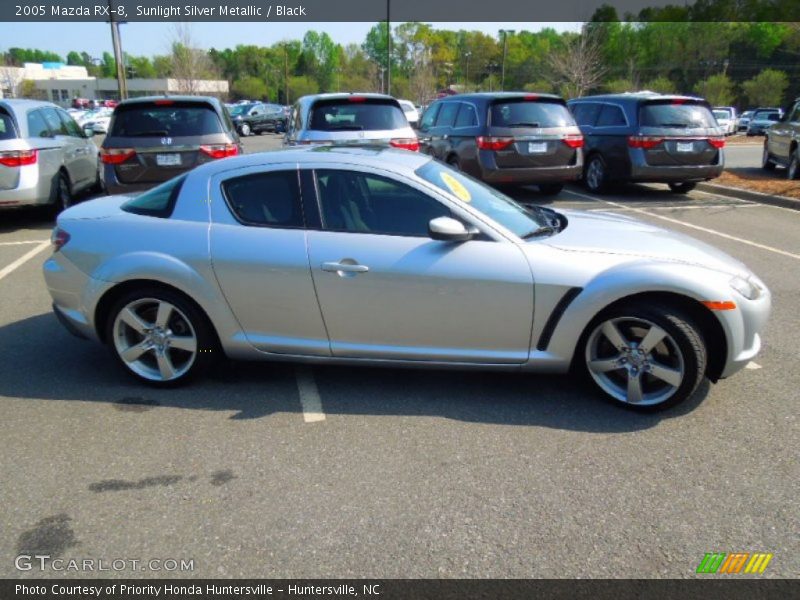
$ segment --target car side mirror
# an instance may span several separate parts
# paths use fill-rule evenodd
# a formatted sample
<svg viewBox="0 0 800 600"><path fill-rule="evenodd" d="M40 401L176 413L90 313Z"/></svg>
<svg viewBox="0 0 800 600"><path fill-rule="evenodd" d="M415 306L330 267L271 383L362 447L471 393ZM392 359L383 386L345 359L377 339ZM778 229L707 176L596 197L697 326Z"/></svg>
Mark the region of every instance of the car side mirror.
<svg viewBox="0 0 800 600"><path fill-rule="evenodd" d="M94 129L91 127L87 127L83 129L84 134L87 138L91 138L94 137L95 133Z"/></svg>
<svg viewBox="0 0 800 600"><path fill-rule="evenodd" d="M438 217L429 221L429 235L433 240L452 242L462 242L470 240L479 233L476 227L468 227L458 220L448 217Z"/></svg>

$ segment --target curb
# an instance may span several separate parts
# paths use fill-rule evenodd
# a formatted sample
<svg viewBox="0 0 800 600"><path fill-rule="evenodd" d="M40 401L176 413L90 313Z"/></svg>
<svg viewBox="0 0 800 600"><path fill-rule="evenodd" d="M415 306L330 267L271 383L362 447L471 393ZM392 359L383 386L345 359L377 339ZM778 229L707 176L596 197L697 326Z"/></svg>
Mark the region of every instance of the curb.
<svg viewBox="0 0 800 600"><path fill-rule="evenodd" d="M717 184L704 183L697 183L696 189L704 192L717 194L738 199L750 201L763 204L771 205L800 211L800 200L784 196L771 195Z"/></svg>

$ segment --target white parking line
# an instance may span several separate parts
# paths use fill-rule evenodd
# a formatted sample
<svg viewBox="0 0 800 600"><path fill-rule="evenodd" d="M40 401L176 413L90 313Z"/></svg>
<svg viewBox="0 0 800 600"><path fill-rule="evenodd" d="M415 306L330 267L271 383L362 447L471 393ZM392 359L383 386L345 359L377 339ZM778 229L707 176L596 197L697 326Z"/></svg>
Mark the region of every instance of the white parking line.
<svg viewBox="0 0 800 600"><path fill-rule="evenodd" d="M18 245L39 244L45 242L49 240L27 240L25 241L1 242L0 241L0 246L14 246Z"/></svg>
<svg viewBox="0 0 800 600"><path fill-rule="evenodd" d="M1 270L0 271L0 280L1 280L28 261L34 257L50 245L50 241L45 241L16 260Z"/></svg>
<svg viewBox="0 0 800 600"><path fill-rule="evenodd" d="M745 368L747 369L754 370L760 369L763 367L757 363L751 361L746 364Z"/></svg>
<svg viewBox="0 0 800 600"><path fill-rule="evenodd" d="M690 206L658 206L648 207L648 210L682 210L705 209L722 209L734 207L737 208L755 208L761 205L753 203L741 204L730 203L730 204L705 205L701 206L694 205ZM588 209L588 212L628 212L635 211L637 207L625 207L627 208L615 209Z"/></svg>
<svg viewBox="0 0 800 600"><path fill-rule="evenodd" d="M579 197L611 205L619 208L628 209L632 212L643 214L655 218L714 235L781 255L800 260L800 255L745 239L734 236L718 231L689 223L676 219L657 214L638 208L629 207L619 203L590 196L569 190L565 190L565 192Z"/></svg>
<svg viewBox="0 0 800 600"><path fill-rule="evenodd" d="M303 411L304 421L307 423L324 421L326 417L322 407L321 398L311 370L308 366L296 366L296 377L300 400Z"/></svg>

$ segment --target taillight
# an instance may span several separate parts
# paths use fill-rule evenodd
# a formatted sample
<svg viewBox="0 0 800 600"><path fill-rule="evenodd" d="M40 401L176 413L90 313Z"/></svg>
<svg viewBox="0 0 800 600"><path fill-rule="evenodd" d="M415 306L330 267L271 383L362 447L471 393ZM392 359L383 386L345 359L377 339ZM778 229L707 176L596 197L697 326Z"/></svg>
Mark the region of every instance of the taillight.
<svg viewBox="0 0 800 600"><path fill-rule="evenodd" d="M419 151L419 143L418 139L414 138L397 138L395 139L391 139L389 143L393 147L413 151Z"/></svg>
<svg viewBox="0 0 800 600"><path fill-rule="evenodd" d="M54 252L57 252L64 246L68 243L70 239L70 235L64 230L58 227L53 229L51 236L51 243L54 247Z"/></svg>
<svg viewBox="0 0 800 600"><path fill-rule="evenodd" d="M479 136L476 139L477 144L480 149L496 151L502 150L511 145L514 141L513 137L480 136Z"/></svg>
<svg viewBox="0 0 800 600"><path fill-rule="evenodd" d="M351 102L358 102L358 103L367 101L365 100L367 99L363 96L352 96L352 95L348 97L348 101Z"/></svg>
<svg viewBox="0 0 800 600"><path fill-rule="evenodd" d="M578 134L572 134L570 135L566 135L562 140L564 144L571 148L575 149L580 148L584 146L584 139L582 135Z"/></svg>
<svg viewBox="0 0 800 600"><path fill-rule="evenodd" d="M217 145L200 145L200 151L214 159L219 159L238 155L238 147L234 144L221 144Z"/></svg>
<svg viewBox="0 0 800 600"><path fill-rule="evenodd" d="M719 149L723 148L725 145L725 137L708 137L708 143L713 147Z"/></svg>
<svg viewBox="0 0 800 600"><path fill-rule="evenodd" d="M37 162L38 152L37 150L22 150L20 151L10 151L0 152L0 164L1 164L7 167L19 167L34 164Z"/></svg>
<svg viewBox="0 0 800 600"><path fill-rule="evenodd" d="M136 155L135 149L129 148L113 148L109 149L100 149L100 155L101 161L105 164L111 164L113 165L120 164L126 161Z"/></svg>
<svg viewBox="0 0 800 600"><path fill-rule="evenodd" d="M634 148L650 149L655 147L662 143L664 138L660 137L646 136L628 136L628 143L629 147Z"/></svg>

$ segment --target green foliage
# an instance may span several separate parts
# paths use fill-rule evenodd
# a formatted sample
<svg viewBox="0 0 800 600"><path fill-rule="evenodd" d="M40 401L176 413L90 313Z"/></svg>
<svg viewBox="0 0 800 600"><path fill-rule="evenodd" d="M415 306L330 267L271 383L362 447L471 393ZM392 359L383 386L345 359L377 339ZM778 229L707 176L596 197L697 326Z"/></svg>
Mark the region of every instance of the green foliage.
<svg viewBox="0 0 800 600"><path fill-rule="evenodd" d="M659 76L649 81L642 86L644 89L664 94L674 94L678 92L677 86L667 76Z"/></svg>
<svg viewBox="0 0 800 600"><path fill-rule="evenodd" d="M631 81L627 79L616 79L608 82L603 85L603 90L608 93L620 93L637 91L637 86Z"/></svg>
<svg viewBox="0 0 800 600"><path fill-rule="evenodd" d="M244 99L263 100L267 98L268 94L267 85L263 80L256 77L247 76L235 81L230 88L234 99Z"/></svg>
<svg viewBox="0 0 800 600"><path fill-rule="evenodd" d="M306 75L301 76L293 76L289 78L288 84L290 97L291 101L295 101L300 97L306 95L315 94L319 92L319 87L317 82L312 78Z"/></svg>
<svg viewBox="0 0 800 600"><path fill-rule="evenodd" d="M783 103L784 95L789 83L786 73L773 69L766 69L751 79L744 82L742 86L745 95L753 106L781 106Z"/></svg>
<svg viewBox="0 0 800 600"><path fill-rule="evenodd" d="M708 102L714 106L728 106L733 104L735 98L733 88L733 83L727 75L723 74L716 74L703 81L699 82L694 89L695 93L705 98Z"/></svg>
<svg viewBox="0 0 800 600"><path fill-rule="evenodd" d="M524 84L525 85L521 88L525 91L531 92L546 93L555 93L555 88L551 81L542 79L533 82Z"/></svg>

